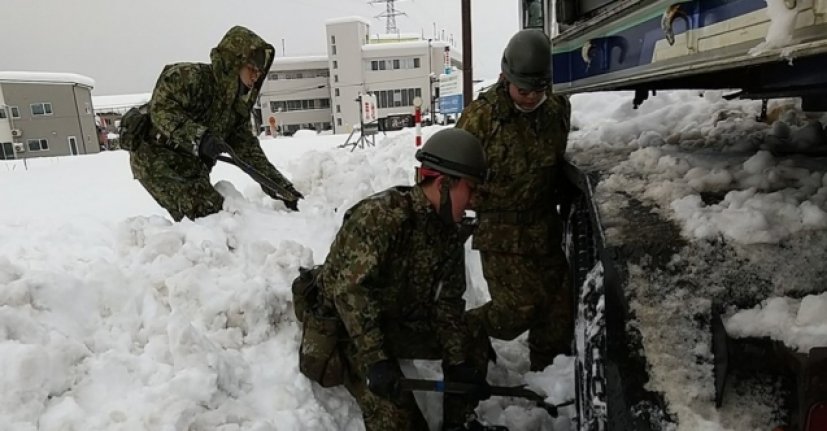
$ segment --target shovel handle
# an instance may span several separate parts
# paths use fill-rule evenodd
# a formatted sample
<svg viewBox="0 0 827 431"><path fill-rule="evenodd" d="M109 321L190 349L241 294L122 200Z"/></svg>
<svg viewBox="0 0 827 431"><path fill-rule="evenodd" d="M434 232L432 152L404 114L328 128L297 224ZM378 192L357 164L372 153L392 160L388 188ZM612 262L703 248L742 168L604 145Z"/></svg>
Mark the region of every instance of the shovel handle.
<svg viewBox="0 0 827 431"><path fill-rule="evenodd" d="M434 392L454 394L467 394L479 392L483 390L480 386L472 383L457 382L453 382L441 380L432 380L403 378L399 380L398 387L400 391L419 391ZM551 404L546 402L544 397L522 386L507 387L501 386L489 386L487 389L490 394L494 396L506 396L524 398L530 400L547 411L551 417L556 418L558 415L558 407L574 404L574 400L557 405Z"/></svg>

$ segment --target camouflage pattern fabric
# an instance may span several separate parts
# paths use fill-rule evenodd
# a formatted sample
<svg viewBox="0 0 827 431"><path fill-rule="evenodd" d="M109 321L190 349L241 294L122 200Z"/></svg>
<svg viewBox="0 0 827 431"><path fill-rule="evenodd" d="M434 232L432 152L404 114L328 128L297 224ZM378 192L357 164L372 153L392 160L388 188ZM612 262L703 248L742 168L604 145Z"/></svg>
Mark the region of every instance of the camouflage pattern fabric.
<svg viewBox="0 0 827 431"><path fill-rule="evenodd" d="M488 284L491 300L482 306L468 311L466 318L470 327L481 327L488 336L500 339L511 340L528 330L528 340L530 351L531 370L541 370L553 362L555 356L562 353L569 354L574 328L572 292L568 285L568 268L562 254L547 256L537 256L481 251L484 276Z"/></svg>
<svg viewBox="0 0 827 431"><path fill-rule="evenodd" d="M489 331L489 335L497 338L510 339L529 329L533 368L540 369L549 364L555 353L567 353L573 334L571 292L566 280L567 268L561 247L562 225L556 209L559 166L563 160L570 124L570 104L566 98L548 93L546 101L532 113L524 113L517 110L507 92L507 82L501 81L465 108L457 125L478 137L483 143L492 178L480 187L472 205L480 218L480 224L474 234L473 247L481 251L484 273L493 301L472 312L473 319Z"/></svg>
<svg viewBox="0 0 827 431"><path fill-rule="evenodd" d="M367 366L382 359L440 359L448 365L466 362L478 367L486 375L488 359L488 339L482 332L470 333L463 319L465 304L462 296L466 288L463 240L455 226L446 224L433 209L419 186L392 188L367 198L356 205L345 214L343 225L336 236L324 265L322 280L324 302L332 305L342 320L348 336L345 354L348 370L346 385L362 408L367 430L427 429L412 398L398 405L372 394L365 385ZM446 416L463 418L466 411L473 410L476 402L447 396Z"/></svg>
<svg viewBox="0 0 827 431"><path fill-rule="evenodd" d="M157 81L149 106L153 129L130 155L130 163L133 174L162 207L167 209L176 220L186 217L194 218L217 212L221 209L223 198L209 186L209 174L215 162L205 162L196 155L195 145L207 131L221 138L232 147L238 157L269 178L285 186L292 185L267 159L250 127L250 114L274 57L275 49L247 28L236 26L231 29L211 52L211 63L179 63L166 66ZM266 66L253 89L245 92L239 78L239 70L258 49L265 52ZM264 192L270 194L269 189L261 188Z"/></svg>

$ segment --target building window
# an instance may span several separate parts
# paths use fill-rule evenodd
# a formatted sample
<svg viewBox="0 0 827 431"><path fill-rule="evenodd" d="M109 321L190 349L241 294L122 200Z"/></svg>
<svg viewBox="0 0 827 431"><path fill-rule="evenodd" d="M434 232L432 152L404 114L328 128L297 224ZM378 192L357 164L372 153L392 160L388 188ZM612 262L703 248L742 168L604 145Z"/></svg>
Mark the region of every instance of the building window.
<svg viewBox="0 0 827 431"><path fill-rule="evenodd" d="M1 110L0 108L0 119L6 119L7 117L7 115L5 106L3 106Z"/></svg>
<svg viewBox="0 0 827 431"><path fill-rule="evenodd" d="M20 111L18 107L19 106L9 106L9 109L11 113L11 117L14 119L19 119L21 118Z"/></svg>
<svg viewBox="0 0 827 431"><path fill-rule="evenodd" d="M40 151L45 151L49 149L48 145L48 141L45 139L28 139L27 142L28 149L33 152Z"/></svg>
<svg viewBox="0 0 827 431"><path fill-rule="evenodd" d="M335 59L333 62L333 68L336 69L338 68L338 63Z"/></svg>
<svg viewBox="0 0 827 431"><path fill-rule="evenodd" d="M413 57L405 57L403 58L382 59L376 60L371 60L369 65L365 63L366 70L376 71L385 70L419 69L420 65L420 59Z"/></svg>
<svg viewBox="0 0 827 431"><path fill-rule="evenodd" d="M325 98L323 99L308 99L294 100L274 101L270 101L270 111L275 113L280 112L302 111L322 109L330 109L330 98Z"/></svg>
<svg viewBox="0 0 827 431"><path fill-rule="evenodd" d="M279 78L279 74L276 72L272 72L268 73L268 79L271 80L278 80Z"/></svg>
<svg viewBox="0 0 827 431"><path fill-rule="evenodd" d="M332 55L337 55L337 52L336 45L332 45L331 48Z"/></svg>
<svg viewBox="0 0 827 431"><path fill-rule="evenodd" d="M334 82L339 82L339 78L338 75L334 75Z"/></svg>
<svg viewBox="0 0 827 431"><path fill-rule="evenodd" d="M336 107L336 111L337 113L341 113L340 105L337 104Z"/></svg>
<svg viewBox="0 0 827 431"><path fill-rule="evenodd" d="M329 77L329 71L325 70L321 70L317 71L316 77Z"/></svg>
<svg viewBox="0 0 827 431"><path fill-rule="evenodd" d="M47 103L38 103L29 105L31 108L32 116L39 116L52 115L52 108L51 103L45 102Z"/></svg>
<svg viewBox="0 0 827 431"><path fill-rule="evenodd" d="M407 88L403 89L383 90L375 91L374 93L377 97L377 108L386 108L412 106L413 104L413 100L417 97L421 98L422 92L421 88Z"/></svg>
<svg viewBox="0 0 827 431"><path fill-rule="evenodd" d="M338 118L337 117L336 122L338 126L342 126L342 122L341 118Z"/></svg>
<svg viewBox="0 0 827 431"><path fill-rule="evenodd" d="M523 0L523 11L524 15L523 20L523 28L527 29L530 28L536 28L543 29L544 25L544 10L543 2L539 0Z"/></svg>
<svg viewBox="0 0 827 431"><path fill-rule="evenodd" d="M341 89L337 88L335 90L335 96L338 97L340 96L340 90Z"/></svg>
<svg viewBox="0 0 827 431"><path fill-rule="evenodd" d="M333 45L337 44L336 43L335 35L331 35L331 44Z"/></svg>

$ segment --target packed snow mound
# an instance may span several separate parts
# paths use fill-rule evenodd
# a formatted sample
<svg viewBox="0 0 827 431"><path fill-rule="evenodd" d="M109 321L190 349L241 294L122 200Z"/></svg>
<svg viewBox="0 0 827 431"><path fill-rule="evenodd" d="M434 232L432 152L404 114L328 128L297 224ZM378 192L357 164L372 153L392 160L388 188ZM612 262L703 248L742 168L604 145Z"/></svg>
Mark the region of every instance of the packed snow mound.
<svg viewBox="0 0 827 431"><path fill-rule="evenodd" d="M92 156L0 161L0 182L18 185L0 190L0 200L14 204L0 213L0 364L5 371L0 376L0 430L59 430L67 427L88 430L190 429L195 430L364 430L360 409L344 388L322 389L298 372L297 355L301 331L293 312L290 286L300 267L323 262L345 211L360 199L391 186L413 184L415 137L412 129L377 136L375 147L339 148L346 137L339 135L261 140L267 157L307 197L299 203L300 212L290 212L234 166L218 164L211 178L225 199L222 212L193 221L173 222L132 177L126 151L106 152ZM516 429L539 430L567 429L571 410L556 420L528 402L494 397L480 406L480 417L492 423L509 423ZM503 365L492 367L492 382L507 385L524 384L529 363L525 338L496 344ZM469 250L469 304L481 304L487 295L477 253ZM545 378L539 386L556 399L570 399L574 392L566 380ZM442 413L438 396L423 397L426 415L437 430ZM571 365L562 358L546 372L551 376L571 376ZM442 376L438 363L423 363L416 367L436 378ZM425 127L425 139L440 128Z"/></svg>
<svg viewBox="0 0 827 431"><path fill-rule="evenodd" d="M647 389L663 394L679 430L747 430L779 423L777 391L769 384L752 384L729 391L723 407L714 408L710 319L713 308L728 318L732 336L769 335L801 350L827 342L824 337L827 320L814 297L822 294L827 273L822 262L827 258L827 164L825 116L804 114L795 104L785 100L771 102L767 122L758 120L761 104L757 101L725 101L719 92L660 92L633 111L630 94L626 100L613 93L603 99L613 103L594 113L598 103L589 95L573 96L574 122L581 128L570 135L571 161L597 177L596 199L600 209L606 244L614 249L622 272L626 275L624 291L632 317L626 328L638 334L648 373Z"/></svg>

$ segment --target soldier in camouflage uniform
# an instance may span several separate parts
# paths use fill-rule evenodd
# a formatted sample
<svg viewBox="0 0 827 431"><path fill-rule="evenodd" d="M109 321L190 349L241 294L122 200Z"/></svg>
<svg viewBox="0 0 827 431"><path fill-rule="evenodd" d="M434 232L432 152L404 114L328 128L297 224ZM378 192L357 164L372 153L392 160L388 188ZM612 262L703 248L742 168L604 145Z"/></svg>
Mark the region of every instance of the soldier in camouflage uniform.
<svg viewBox="0 0 827 431"><path fill-rule="evenodd" d="M348 339L344 352L346 367L345 385L361 406L367 430L428 430L427 425L411 394L398 392L396 385L402 375L397 359L441 359L446 379L486 385L489 339L480 331L473 335L463 321L465 281L464 241L468 237L457 228L476 186L485 176L485 160L479 141L469 133L456 129L445 129L432 136L417 155L422 164L417 185L412 187L394 187L364 199L346 212L342 226L333 242L322 273L323 301L333 308L344 324ZM459 429L480 399L454 396L445 396L445 429Z"/></svg>
<svg viewBox="0 0 827 431"><path fill-rule="evenodd" d="M522 30L513 36L506 47L502 61L502 73L498 83L465 108L456 126L472 133L482 141L492 177L479 191L473 205L481 221L473 239L473 247L480 250L483 269L492 300L480 307L469 311L468 323L481 325L491 337L511 340L527 330L532 370L541 370L551 363L556 355L569 353L573 336L573 304L568 281L568 266L561 248L562 225L556 209L559 172L566 146L570 119L570 104L566 98L552 94L550 89L551 55L549 38L540 30Z"/></svg>
<svg viewBox="0 0 827 431"><path fill-rule="evenodd" d="M211 52L211 63L179 63L166 66L159 78L149 104L152 129L130 150L130 163L133 174L160 205L169 211L175 221L180 221L184 216L193 219L215 213L222 209L223 198L212 186L209 176L219 154L226 151L226 145L244 162L291 192L291 196L277 196L267 188L262 187L265 193L276 199L284 200L286 206L295 210L301 196L292 185L267 159L250 127L250 115L274 57L275 49L247 28L236 26L229 30L217 46Z"/></svg>

